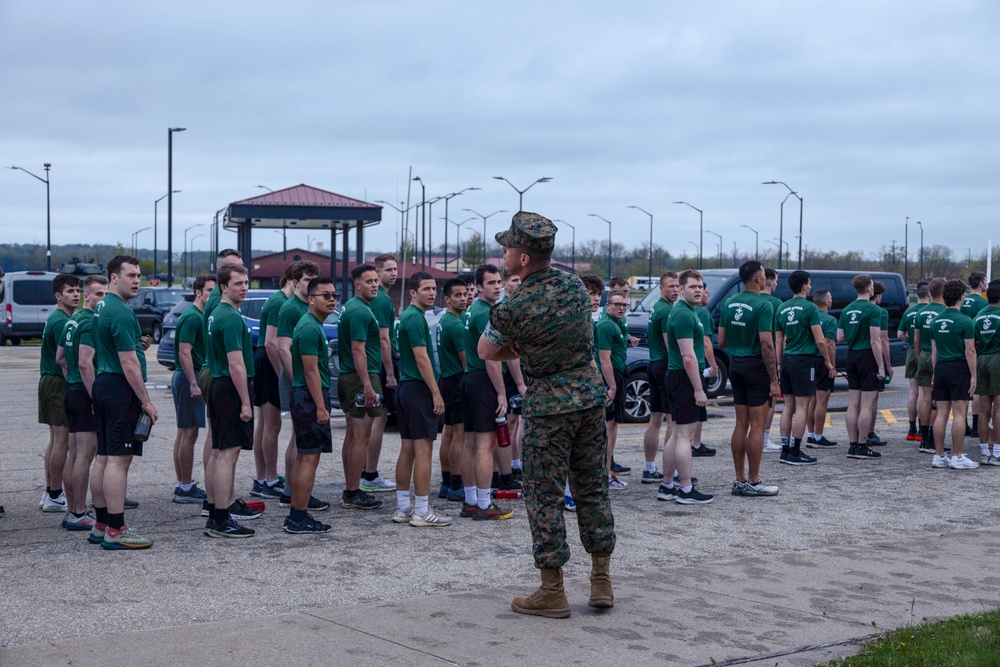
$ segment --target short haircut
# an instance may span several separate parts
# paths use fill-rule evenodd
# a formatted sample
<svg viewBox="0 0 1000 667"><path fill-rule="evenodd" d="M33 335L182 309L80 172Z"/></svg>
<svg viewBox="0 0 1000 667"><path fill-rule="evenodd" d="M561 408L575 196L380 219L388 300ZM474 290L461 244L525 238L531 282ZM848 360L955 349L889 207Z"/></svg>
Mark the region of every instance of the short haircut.
<svg viewBox="0 0 1000 667"><path fill-rule="evenodd" d="M78 277L74 275L66 273L61 273L54 278L52 284L54 293L60 294L68 287L80 288L80 281Z"/></svg>
<svg viewBox="0 0 1000 667"><path fill-rule="evenodd" d="M957 305L964 298L966 291L966 284L960 280L948 280L943 289L943 296L944 302L947 307L952 307Z"/></svg>
<svg viewBox="0 0 1000 667"><path fill-rule="evenodd" d="M880 281L874 281L874 288L873 292L874 296L878 296L885 293L886 288L884 284Z"/></svg>
<svg viewBox="0 0 1000 667"><path fill-rule="evenodd" d="M767 282L772 282L776 281L778 276L777 271L772 268L768 267L764 269L765 273L765 278Z"/></svg>
<svg viewBox="0 0 1000 667"><path fill-rule="evenodd" d="M389 261L398 262L398 258L394 254L390 253L382 253L374 258L373 262L375 266L379 270L381 270L386 262Z"/></svg>
<svg viewBox="0 0 1000 667"><path fill-rule="evenodd" d="M208 282L217 282L217 277L213 274L203 274L196 277L193 284L193 288L195 292L202 291L205 287Z"/></svg>
<svg viewBox="0 0 1000 667"><path fill-rule="evenodd" d="M699 280L703 282L702 274L698 271L693 269L687 269L680 274L678 278L680 286L683 286L691 280Z"/></svg>
<svg viewBox="0 0 1000 667"><path fill-rule="evenodd" d="M485 274L490 273L500 274L499 268L492 264L483 264L476 268L475 277L475 283L477 287L482 286Z"/></svg>
<svg viewBox="0 0 1000 667"><path fill-rule="evenodd" d="M982 289L986 282L986 276L984 272L975 271L970 273L968 281L970 289L977 290Z"/></svg>
<svg viewBox="0 0 1000 667"><path fill-rule="evenodd" d="M916 287L916 294L919 299L923 299L929 297L929 287L927 281L923 281L918 283Z"/></svg>
<svg viewBox="0 0 1000 667"><path fill-rule="evenodd" d="M740 279L744 285L748 284L758 273L764 269L763 265L758 260L749 260L741 265L739 272Z"/></svg>
<svg viewBox="0 0 1000 667"><path fill-rule="evenodd" d="M220 251L217 256L220 259L224 259L228 257L233 256L242 259L242 254L238 250L231 248L227 248Z"/></svg>
<svg viewBox="0 0 1000 667"><path fill-rule="evenodd" d="M938 277L931 280L928 286L929 291L932 298L941 298L943 293L944 288L946 281L944 278Z"/></svg>
<svg viewBox="0 0 1000 667"><path fill-rule="evenodd" d="M475 289L475 278L474 274L467 274L459 277L465 282L467 287Z"/></svg>
<svg viewBox="0 0 1000 667"><path fill-rule="evenodd" d="M138 267L140 264L138 258L130 255L117 255L108 262L107 267L107 273L109 278L114 274L121 274L123 264L132 264Z"/></svg>
<svg viewBox="0 0 1000 667"><path fill-rule="evenodd" d="M297 262L297 265L292 274L292 280L295 281L301 280L304 275L308 275L319 276L319 266L314 262L305 260Z"/></svg>
<svg viewBox="0 0 1000 667"><path fill-rule="evenodd" d="M659 282L660 287L663 287L667 279L672 278L676 278L678 277L676 273L672 271L666 271L660 275Z"/></svg>
<svg viewBox="0 0 1000 667"><path fill-rule="evenodd" d="M629 293L627 290L617 289L612 289L608 295L608 302L609 304L612 297L623 297L628 305L629 297Z"/></svg>
<svg viewBox="0 0 1000 667"><path fill-rule="evenodd" d="M548 248L544 249L520 247L516 247L516 250L521 253L529 256L533 264L537 264L550 263L554 249L555 248Z"/></svg>
<svg viewBox="0 0 1000 667"><path fill-rule="evenodd" d="M307 295L312 296L316 295L320 286L327 285L334 285L333 280L328 277L322 276L313 279L310 283L308 288Z"/></svg>
<svg viewBox="0 0 1000 667"><path fill-rule="evenodd" d="M787 279L787 283L793 294L799 294L810 279L810 275L807 271L801 270L797 270L792 272Z"/></svg>
<svg viewBox="0 0 1000 667"><path fill-rule="evenodd" d="M872 278L870 274L857 274L852 281L852 286L858 294L865 292L872 283Z"/></svg>
<svg viewBox="0 0 1000 667"><path fill-rule="evenodd" d="M248 270L243 265L234 263L226 263L219 267L217 274L218 278L218 284L228 286L231 280L232 275L237 273L245 275L248 275Z"/></svg>
<svg viewBox="0 0 1000 667"><path fill-rule="evenodd" d="M458 287L464 288L468 287L466 281L461 278L451 278L444 283L443 290L444 297L451 297L453 290Z"/></svg>
<svg viewBox="0 0 1000 667"><path fill-rule="evenodd" d="M580 277L587 291L591 294L600 293L604 291L604 282L599 276L592 274L586 274Z"/></svg>
<svg viewBox="0 0 1000 667"><path fill-rule="evenodd" d="M86 277L82 283L85 290L91 286L95 284L99 284L105 286L109 284L108 280L105 276L97 274L93 274Z"/></svg>
<svg viewBox="0 0 1000 667"><path fill-rule="evenodd" d="M433 277L429 272L423 271L417 271L410 276L407 280L408 289L416 291L419 290L421 282L428 280L434 281ZM435 282L435 288L436 286L436 280Z"/></svg>
<svg viewBox="0 0 1000 667"><path fill-rule="evenodd" d="M283 288L287 283L293 279L292 277L296 268L299 263L298 261L293 261L286 266L284 272L279 281L279 288Z"/></svg>
<svg viewBox="0 0 1000 667"><path fill-rule="evenodd" d="M511 276L516 275L505 267L506 268L502 268L501 277L504 282L508 281Z"/></svg>
<svg viewBox="0 0 1000 667"><path fill-rule="evenodd" d="M813 292L813 301L816 302L820 301L825 302L831 295L830 290L824 289L820 289Z"/></svg>
<svg viewBox="0 0 1000 667"><path fill-rule="evenodd" d="M629 285L626 279L620 276L613 276L609 282L609 286L612 290L621 289L629 289Z"/></svg>
<svg viewBox="0 0 1000 667"><path fill-rule="evenodd" d="M370 271L378 272L374 265L370 264L361 264L352 269L351 273L352 281L356 282L360 281L363 274Z"/></svg>
<svg viewBox="0 0 1000 667"><path fill-rule="evenodd" d="M1000 282L990 282L986 291L987 299L990 304L997 304L1000 300Z"/></svg>

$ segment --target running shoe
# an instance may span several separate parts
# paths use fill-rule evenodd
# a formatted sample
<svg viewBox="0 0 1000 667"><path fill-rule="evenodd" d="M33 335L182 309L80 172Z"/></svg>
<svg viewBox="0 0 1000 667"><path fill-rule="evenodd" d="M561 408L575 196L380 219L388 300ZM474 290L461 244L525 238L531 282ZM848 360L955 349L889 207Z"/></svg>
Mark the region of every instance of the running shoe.
<svg viewBox="0 0 1000 667"><path fill-rule="evenodd" d="M491 503L485 510L476 506L476 510L472 517L475 520L505 520L511 518L514 514L514 510L506 510L499 507L495 503Z"/></svg>
<svg viewBox="0 0 1000 667"><path fill-rule="evenodd" d="M87 537L87 541L92 544L99 544L103 543L107 528L107 524L99 524L95 522L95 523Z"/></svg>
<svg viewBox="0 0 1000 667"><path fill-rule="evenodd" d="M678 492L678 487L674 486L668 487L664 484L661 484L658 490L657 500L664 501L670 501L674 500Z"/></svg>
<svg viewBox="0 0 1000 667"><path fill-rule="evenodd" d="M512 468L512 475L516 481L521 482L523 478L523 468Z"/></svg>
<svg viewBox="0 0 1000 667"><path fill-rule="evenodd" d="M463 489L449 489L447 497L447 501L460 502L464 502L465 498L465 494Z"/></svg>
<svg viewBox="0 0 1000 667"><path fill-rule="evenodd" d="M429 510L427 514L423 516L419 516L414 513L409 521L409 526L420 527L442 527L450 525L452 521L451 517L442 517L436 514L433 510Z"/></svg>
<svg viewBox="0 0 1000 667"><path fill-rule="evenodd" d="M504 484L501 480L501 482L497 488L497 490L516 490L521 491L522 487L521 483L517 479L513 479L509 484Z"/></svg>
<svg viewBox="0 0 1000 667"><path fill-rule="evenodd" d="M782 453L779 462L781 463L798 466L807 465L812 465L817 463L817 459L799 452L790 452L786 454Z"/></svg>
<svg viewBox="0 0 1000 667"><path fill-rule="evenodd" d="M859 444L849 448L847 456L848 458L859 459L876 459L881 457L880 453L873 450L866 444Z"/></svg>
<svg viewBox="0 0 1000 667"><path fill-rule="evenodd" d="M564 506L566 511L572 512L576 512L576 506L575 502L571 496L565 496L564 501Z"/></svg>
<svg viewBox="0 0 1000 667"><path fill-rule="evenodd" d="M869 447L886 446L888 441L882 440L877 434L873 433L867 437L865 444Z"/></svg>
<svg viewBox="0 0 1000 667"><path fill-rule="evenodd" d="M781 445L768 440L764 442L763 451L765 453L779 453L781 450Z"/></svg>
<svg viewBox="0 0 1000 667"><path fill-rule="evenodd" d="M447 499L450 488L449 486L442 482L439 489L438 495L438 499Z"/></svg>
<svg viewBox="0 0 1000 667"><path fill-rule="evenodd" d="M467 503L463 502L463 505L459 516L466 518L470 518L474 516L478 509L477 505L471 505Z"/></svg>
<svg viewBox="0 0 1000 667"><path fill-rule="evenodd" d="M709 447L702 443L697 446L692 447L692 457L711 457L716 455L716 449Z"/></svg>
<svg viewBox="0 0 1000 667"><path fill-rule="evenodd" d="M260 517L263 512L261 510L250 508L243 499L236 498L230 505L228 509L231 517L236 517L237 519L250 520Z"/></svg>
<svg viewBox="0 0 1000 667"><path fill-rule="evenodd" d="M154 541L141 535L124 525L121 529L107 528L101 545L105 550L135 550L148 548L152 546Z"/></svg>
<svg viewBox="0 0 1000 667"><path fill-rule="evenodd" d="M307 514L301 521L297 522L293 520L290 516L285 519L283 526L283 531L293 534L317 534L330 532L332 528L330 525L315 520L311 515Z"/></svg>
<svg viewBox="0 0 1000 667"><path fill-rule="evenodd" d="M172 499L174 503L188 504L197 504L207 499L207 495L205 491L199 488L196 484L192 484L191 488L187 492L177 485L174 490Z"/></svg>
<svg viewBox="0 0 1000 667"><path fill-rule="evenodd" d="M738 480L734 480L731 491L732 495L738 495L736 496L746 495L745 492L747 486L747 482L742 482Z"/></svg>
<svg viewBox="0 0 1000 667"><path fill-rule="evenodd" d="M664 477L663 473L656 471L652 471L644 470L641 477L641 483L645 484L662 483Z"/></svg>
<svg viewBox="0 0 1000 667"><path fill-rule="evenodd" d="M921 440L921 436L917 433L908 433L906 437L907 442L908 441L919 441Z"/></svg>
<svg viewBox="0 0 1000 667"><path fill-rule="evenodd" d="M404 523L408 523L413 515L413 510L412 506L407 510L405 511L397 508L394 513L392 517L392 522L401 524Z"/></svg>
<svg viewBox="0 0 1000 667"><path fill-rule="evenodd" d="M253 496L268 499L281 499L284 489L278 481L273 485L269 485L266 481L262 483L256 480L254 480L250 494Z"/></svg>
<svg viewBox="0 0 1000 667"><path fill-rule="evenodd" d="M979 463L969 459L964 453L961 457L953 456L948 460L948 467L952 469L961 470L975 469L979 467Z"/></svg>
<svg viewBox="0 0 1000 667"><path fill-rule="evenodd" d="M255 536L255 530L241 525L234 517L230 516L227 522L223 525L215 524L208 530L208 536L218 538L247 538Z"/></svg>
<svg viewBox="0 0 1000 667"><path fill-rule="evenodd" d="M343 493L341 507L349 509L372 510L381 508L383 504L382 500L378 500L370 494L363 491L356 491L352 493L346 490Z"/></svg>
<svg viewBox="0 0 1000 667"><path fill-rule="evenodd" d="M680 487L680 480L678 474L675 473L672 479L675 487ZM698 478L693 476L691 478L691 483L694 487L698 485Z"/></svg>
<svg viewBox="0 0 1000 667"><path fill-rule="evenodd" d="M925 441L921 440L918 449L919 452L924 453L929 453L933 454L936 453L935 445L929 441Z"/></svg>
<svg viewBox="0 0 1000 667"><path fill-rule="evenodd" d="M96 526L96 519L90 513L86 513L79 517L75 517L72 513L67 513L62 522L62 527L67 530L72 531L90 531Z"/></svg>
<svg viewBox="0 0 1000 667"><path fill-rule="evenodd" d="M707 504L712 502L715 497L711 494L705 494L692 487L691 491L687 492L679 489L676 496L673 499L680 504Z"/></svg>
<svg viewBox="0 0 1000 667"><path fill-rule="evenodd" d="M806 444L807 447L812 448L823 448L836 446L838 442L829 440L825 436L821 436L818 438L808 438Z"/></svg>
<svg viewBox="0 0 1000 667"><path fill-rule="evenodd" d="M48 513L65 512L67 509L65 492L61 492L56 498L52 499L46 491L43 497L41 507L42 511Z"/></svg>
<svg viewBox="0 0 1000 667"><path fill-rule="evenodd" d="M138 508L139 502L135 500L130 499L126 497L124 503L124 509L133 509Z"/></svg>
<svg viewBox="0 0 1000 667"><path fill-rule="evenodd" d="M311 511L324 511L330 508L331 504L329 502L323 501L313 496L310 496L308 504L307 509Z"/></svg>
<svg viewBox="0 0 1000 667"><path fill-rule="evenodd" d="M612 460L611 472L617 475L628 475L631 471L631 467L623 466Z"/></svg>
<svg viewBox="0 0 1000 667"><path fill-rule="evenodd" d="M1000 466L1000 456L991 455L987 464L991 466Z"/></svg>
<svg viewBox="0 0 1000 667"><path fill-rule="evenodd" d="M383 478L380 474L374 480L367 480L363 478L360 481L360 490L371 493L378 492L388 492L396 490L396 484Z"/></svg>
<svg viewBox="0 0 1000 667"><path fill-rule="evenodd" d="M609 477L608 485L609 483L609 489L616 490L624 490L628 486L627 482L624 482L618 479L616 475L612 474Z"/></svg>
<svg viewBox="0 0 1000 667"><path fill-rule="evenodd" d="M746 482L742 490L742 495L747 496L776 496L779 492L779 488L775 485L768 485L759 480L754 484Z"/></svg>

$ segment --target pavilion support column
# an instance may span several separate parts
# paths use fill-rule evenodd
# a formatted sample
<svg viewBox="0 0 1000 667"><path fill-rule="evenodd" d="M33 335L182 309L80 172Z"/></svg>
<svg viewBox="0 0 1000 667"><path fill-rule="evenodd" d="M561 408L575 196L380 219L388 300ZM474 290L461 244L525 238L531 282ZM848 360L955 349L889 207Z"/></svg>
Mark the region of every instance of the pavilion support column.
<svg viewBox="0 0 1000 667"><path fill-rule="evenodd" d="M331 224L330 256L330 262L329 275L331 280L336 281L336 276L335 262L336 254L336 230L335 225Z"/></svg>
<svg viewBox="0 0 1000 667"><path fill-rule="evenodd" d="M363 225L361 221L356 221L356 264L360 265L364 263L364 238Z"/></svg>
<svg viewBox="0 0 1000 667"><path fill-rule="evenodd" d="M251 240L252 222L251 218L245 218L239 225L237 231L237 248L241 254L250 279L252 279L252 244Z"/></svg>
<svg viewBox="0 0 1000 667"><path fill-rule="evenodd" d="M349 289L349 285L351 285L350 276L348 269L349 247L349 225L345 221L343 229L342 250L342 272L341 303L344 303L354 295Z"/></svg>

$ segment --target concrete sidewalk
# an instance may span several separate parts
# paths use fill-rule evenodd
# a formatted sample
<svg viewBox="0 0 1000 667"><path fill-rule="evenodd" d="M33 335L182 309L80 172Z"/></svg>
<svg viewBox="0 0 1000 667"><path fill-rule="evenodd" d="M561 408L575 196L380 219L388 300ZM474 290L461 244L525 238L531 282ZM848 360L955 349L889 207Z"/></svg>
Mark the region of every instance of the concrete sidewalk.
<svg viewBox="0 0 1000 667"><path fill-rule="evenodd" d="M878 632L962 613L973 613L1000 606L1000 575L979 576L993 571L1000 555L1000 529L992 528L859 546L832 547L775 555L652 569L615 577L616 608L596 611L586 606L588 583L580 578L566 580L574 616L564 621L518 615L509 610L510 598L531 588L500 588L312 610L307 613L274 615L27 645L0 651L0 666L67 665L82 667L114 664L243 666L247 664L456 665L571 664L612 665L810 665L856 652L860 642Z"/></svg>

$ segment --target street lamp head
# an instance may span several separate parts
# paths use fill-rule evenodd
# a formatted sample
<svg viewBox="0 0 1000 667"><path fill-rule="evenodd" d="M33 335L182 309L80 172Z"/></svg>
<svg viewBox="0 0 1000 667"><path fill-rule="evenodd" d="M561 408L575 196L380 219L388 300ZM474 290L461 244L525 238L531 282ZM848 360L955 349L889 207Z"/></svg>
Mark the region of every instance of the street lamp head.
<svg viewBox="0 0 1000 667"><path fill-rule="evenodd" d="M778 182L773 180L771 181L763 182L761 183L767 185L770 184L778 184Z"/></svg>
<svg viewBox="0 0 1000 667"><path fill-rule="evenodd" d="M186 128L179 127L175 127L173 128L169 128L168 131L171 132L181 132L186 131Z"/></svg>
<svg viewBox="0 0 1000 667"><path fill-rule="evenodd" d="M47 170L50 169L51 165L51 163L43 163L43 167Z"/></svg>
<svg viewBox="0 0 1000 667"><path fill-rule="evenodd" d="M498 180L505 180L504 177L500 176L494 176L493 179Z"/></svg>
<svg viewBox="0 0 1000 667"><path fill-rule="evenodd" d="M545 183L549 182L554 179L551 177L542 177L535 182L540 183Z"/></svg>
<svg viewBox="0 0 1000 667"><path fill-rule="evenodd" d="M412 178L413 181L420 181L422 184L423 182L419 175Z"/></svg>

